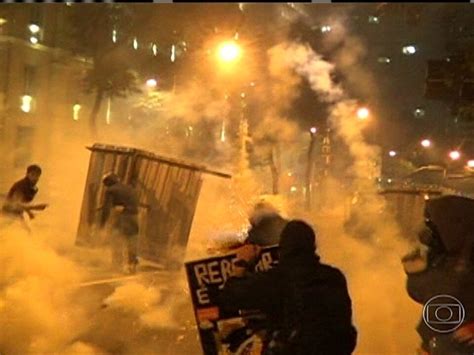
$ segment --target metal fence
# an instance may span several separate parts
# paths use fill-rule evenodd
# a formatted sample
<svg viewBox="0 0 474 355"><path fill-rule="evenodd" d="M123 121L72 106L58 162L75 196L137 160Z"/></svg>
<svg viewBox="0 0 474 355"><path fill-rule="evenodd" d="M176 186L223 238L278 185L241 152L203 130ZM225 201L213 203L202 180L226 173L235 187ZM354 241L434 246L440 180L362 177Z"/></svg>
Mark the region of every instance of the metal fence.
<svg viewBox="0 0 474 355"><path fill-rule="evenodd" d="M212 171L204 167L160 156L146 151L131 148L97 144L88 148L91 152L89 167L76 242L80 245L94 246L100 243L97 230L104 198L104 188L101 180L103 175L108 172L115 172L124 183L134 186L138 192L140 204L139 217L140 232L139 237L139 257L158 262L173 260L178 262L182 261L187 243L202 183L202 173L208 173L230 179L230 175Z"/></svg>

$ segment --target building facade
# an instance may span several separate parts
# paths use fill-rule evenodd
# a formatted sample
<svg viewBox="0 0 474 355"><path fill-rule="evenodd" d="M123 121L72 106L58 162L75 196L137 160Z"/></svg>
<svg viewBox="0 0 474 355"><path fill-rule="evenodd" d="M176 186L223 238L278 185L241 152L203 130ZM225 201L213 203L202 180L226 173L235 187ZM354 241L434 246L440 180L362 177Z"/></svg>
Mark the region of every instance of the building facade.
<svg viewBox="0 0 474 355"><path fill-rule="evenodd" d="M55 135L60 135L63 139L80 133L84 130L87 100L81 92L80 79L88 65L86 60L73 55L64 49L67 39L67 21L65 11L67 4L11 4L0 6L0 187L3 192L13 178L23 173L26 165L33 163L43 164L56 144Z"/></svg>

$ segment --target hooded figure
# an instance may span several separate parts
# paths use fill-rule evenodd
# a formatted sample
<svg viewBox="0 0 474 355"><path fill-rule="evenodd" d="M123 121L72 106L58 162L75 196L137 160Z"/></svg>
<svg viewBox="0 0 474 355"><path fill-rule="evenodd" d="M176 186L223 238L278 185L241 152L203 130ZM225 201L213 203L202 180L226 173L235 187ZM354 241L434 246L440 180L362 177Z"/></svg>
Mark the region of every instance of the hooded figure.
<svg viewBox="0 0 474 355"><path fill-rule="evenodd" d="M441 295L447 295L456 299L460 302L465 312L464 317L453 316L453 319L443 319L438 320L436 314L428 314L427 319L422 319L417 328L423 342L422 349L432 354L443 355L474 354L474 342L469 346L470 341L474 340L474 226L474 200L458 196L445 196L440 198L427 201L425 209L425 218L426 228L419 233L420 241L426 250L425 256L420 253L415 253L404 258L404 264L407 275L407 290L411 298L421 304L425 305L434 297ZM459 330L454 329L450 332L441 333L432 328L432 321L444 323L459 321ZM471 338L468 334L472 330Z"/></svg>
<svg viewBox="0 0 474 355"><path fill-rule="evenodd" d="M258 273L234 273L238 276L228 280L219 297L220 310L224 313L234 313L238 310L257 309L266 314L272 327L271 331L272 335L266 350L265 354L318 355L344 355L351 354L356 344L356 331L352 324L352 313L351 302L344 275L337 269L321 263L319 257L315 252L315 233L309 225L301 221L290 221L283 230L280 240L280 260L278 266L266 272ZM237 269L252 261L250 257L245 257L245 253L238 253Z"/></svg>
<svg viewBox="0 0 474 355"><path fill-rule="evenodd" d="M110 219L114 235L112 254L113 264L121 267L123 249L127 249L129 273L135 273L138 262L137 254L139 229L138 220L138 212L139 202L136 190L131 186L122 183L119 177L114 173L109 173L103 176L103 183L105 187L104 204L100 221L100 226L103 228ZM115 219L110 217L114 214Z"/></svg>

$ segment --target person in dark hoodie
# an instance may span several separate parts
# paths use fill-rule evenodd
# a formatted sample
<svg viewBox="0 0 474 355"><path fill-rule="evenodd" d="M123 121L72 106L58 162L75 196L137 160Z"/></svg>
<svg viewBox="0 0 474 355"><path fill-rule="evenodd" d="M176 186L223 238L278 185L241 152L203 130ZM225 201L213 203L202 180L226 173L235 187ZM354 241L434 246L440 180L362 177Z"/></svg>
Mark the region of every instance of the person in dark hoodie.
<svg viewBox="0 0 474 355"><path fill-rule="evenodd" d="M269 319L271 338L266 348L265 354L318 355L347 355L352 353L356 344L357 333L352 323L352 308L345 278L341 271L333 267L321 263L319 257L316 253L315 232L306 222L293 220L286 225L281 234L280 241L280 263L274 268L262 273L249 273L249 267L258 255L259 248L253 245L246 245L238 251L235 265L234 276L227 281L217 298L221 314L231 314L241 310L261 310Z"/></svg>
<svg viewBox="0 0 474 355"><path fill-rule="evenodd" d="M138 221L138 214L139 202L137 192L132 186L122 183L119 177L114 173L106 173L103 178L103 182L105 189L104 203L99 226L103 229L110 218L115 240L112 241L113 263L117 266L121 266L122 262L122 252L124 245L128 255L128 273L135 273L138 263L137 253L139 228ZM115 218L111 218L113 209L115 213Z"/></svg>
<svg viewBox="0 0 474 355"><path fill-rule="evenodd" d="M461 303L465 311L465 317L449 319L440 314L442 321L460 321L458 327L448 328L446 332L440 332L430 324L432 316L426 320L422 318L418 325L417 330L422 340L421 353L435 355L474 355L474 216L474 200L458 196L445 196L427 201L425 208L425 218L426 228L420 232L419 238L423 248L416 251L407 256L402 260L407 277L407 290L410 297L418 303L425 305L434 297L441 295L447 295L456 299ZM451 327L449 323L445 325Z"/></svg>

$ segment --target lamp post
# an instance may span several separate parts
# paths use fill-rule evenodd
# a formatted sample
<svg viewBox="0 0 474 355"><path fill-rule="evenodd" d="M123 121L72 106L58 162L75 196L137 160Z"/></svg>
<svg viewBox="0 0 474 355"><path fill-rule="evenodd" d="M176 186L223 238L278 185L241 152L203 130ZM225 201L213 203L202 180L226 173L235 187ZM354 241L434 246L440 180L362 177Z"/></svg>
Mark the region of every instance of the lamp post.
<svg viewBox="0 0 474 355"><path fill-rule="evenodd" d="M317 127L311 127L309 130L310 139L307 156L307 160L306 183L306 195L305 193L306 201L306 209L310 212L312 205L312 182L313 176L314 156L313 151L314 153L314 147L316 140Z"/></svg>

